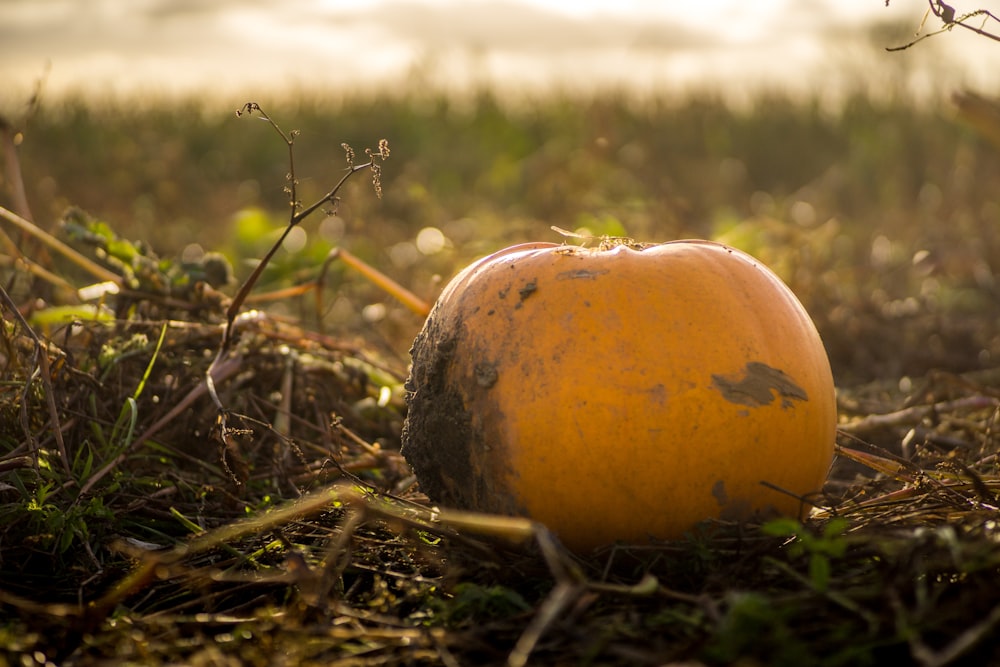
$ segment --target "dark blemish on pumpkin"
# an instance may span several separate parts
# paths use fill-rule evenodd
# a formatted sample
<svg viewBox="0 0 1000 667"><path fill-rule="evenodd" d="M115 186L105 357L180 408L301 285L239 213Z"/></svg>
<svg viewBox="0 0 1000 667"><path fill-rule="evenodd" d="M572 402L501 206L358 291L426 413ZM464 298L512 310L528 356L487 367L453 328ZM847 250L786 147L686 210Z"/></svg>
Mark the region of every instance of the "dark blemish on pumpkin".
<svg viewBox="0 0 1000 667"><path fill-rule="evenodd" d="M662 406L666 404L667 394L665 386L661 383L658 383L646 390L652 400L656 401L660 405ZM639 374L644 375L646 371L643 371Z"/></svg>
<svg viewBox="0 0 1000 667"><path fill-rule="evenodd" d="M597 276L609 273L608 269L596 271L584 269L573 271L567 271L557 274L556 279L559 280L584 279L595 280Z"/></svg>
<svg viewBox="0 0 1000 667"><path fill-rule="evenodd" d="M444 356L450 356L454 351L457 345L457 338L453 336L450 336L439 339L435 346L438 354Z"/></svg>
<svg viewBox="0 0 1000 667"><path fill-rule="evenodd" d="M719 517L722 521L743 522L754 519L760 521L768 517L777 516L773 506L769 505L761 510L756 509L745 499L733 499L720 508Z"/></svg>
<svg viewBox="0 0 1000 667"><path fill-rule="evenodd" d="M511 288L511 284L509 284L501 290L498 291L498 297L501 299L505 299Z"/></svg>
<svg viewBox="0 0 1000 667"><path fill-rule="evenodd" d="M498 372L494 364L487 362L479 362L474 369L474 373L477 385L484 388L490 388L495 385L498 379Z"/></svg>
<svg viewBox="0 0 1000 667"><path fill-rule="evenodd" d="M782 371L761 362L749 362L740 374L728 376L712 374L713 386L730 402L751 407L758 407L771 404L776 396L780 398L782 408L793 408L793 400L808 401L808 394L794 382L792 378Z"/></svg>
<svg viewBox="0 0 1000 667"><path fill-rule="evenodd" d="M725 490L725 483L722 479L716 481L712 488L711 493L715 498L720 507L723 507L728 504L729 500L728 496Z"/></svg>
<svg viewBox="0 0 1000 667"><path fill-rule="evenodd" d="M523 301L533 294L537 289L537 279L534 279L526 284L525 286L518 291L521 301Z"/></svg>

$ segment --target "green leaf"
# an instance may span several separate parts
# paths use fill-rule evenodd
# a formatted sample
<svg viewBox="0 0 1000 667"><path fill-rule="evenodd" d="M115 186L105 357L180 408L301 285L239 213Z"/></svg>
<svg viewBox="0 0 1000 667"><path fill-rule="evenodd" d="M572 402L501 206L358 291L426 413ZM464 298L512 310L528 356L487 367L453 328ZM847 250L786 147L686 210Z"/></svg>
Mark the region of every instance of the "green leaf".
<svg viewBox="0 0 1000 667"><path fill-rule="evenodd" d="M813 554L809 561L809 578L816 590L824 593L828 588L831 576L831 565L829 560L825 555L819 554Z"/></svg>
<svg viewBox="0 0 1000 667"><path fill-rule="evenodd" d="M762 526L762 530L765 534L778 537L799 535L803 529L802 525L798 520L788 517L782 517L770 521Z"/></svg>

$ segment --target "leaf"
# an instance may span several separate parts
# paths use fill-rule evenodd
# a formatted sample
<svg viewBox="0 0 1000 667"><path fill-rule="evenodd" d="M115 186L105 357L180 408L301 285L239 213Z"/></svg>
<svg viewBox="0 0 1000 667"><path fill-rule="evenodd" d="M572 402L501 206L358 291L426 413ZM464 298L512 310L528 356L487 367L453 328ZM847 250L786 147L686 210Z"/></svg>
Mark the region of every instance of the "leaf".
<svg viewBox="0 0 1000 667"><path fill-rule="evenodd" d="M762 526L762 531L767 535L779 537L794 536L799 535L803 528L802 524L798 520L788 517L782 517L770 521Z"/></svg>
<svg viewBox="0 0 1000 667"><path fill-rule="evenodd" d="M831 576L831 566L829 558L822 554L814 553L809 561L809 577L816 590L824 593L828 588Z"/></svg>

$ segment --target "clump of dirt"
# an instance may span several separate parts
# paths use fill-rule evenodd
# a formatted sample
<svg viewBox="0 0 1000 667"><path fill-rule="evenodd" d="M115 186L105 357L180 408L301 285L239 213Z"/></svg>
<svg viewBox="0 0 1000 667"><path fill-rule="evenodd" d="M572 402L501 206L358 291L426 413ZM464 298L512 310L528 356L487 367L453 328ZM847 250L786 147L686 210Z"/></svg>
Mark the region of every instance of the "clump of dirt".
<svg viewBox="0 0 1000 667"><path fill-rule="evenodd" d="M502 460L496 451L497 443L482 443L482 436L460 390L453 363L457 348L461 344L462 320L435 308L411 347L412 365L406 384L408 409L401 436L402 445L401 452L416 474L422 490L432 501L447 506L513 514L515 508L505 506L503 500L511 495L497 488L501 475L483 473ZM472 379L479 386L484 386L480 380Z"/></svg>
<svg viewBox="0 0 1000 667"><path fill-rule="evenodd" d="M448 505L460 505L463 492L455 487L454 480L474 480L471 446L471 418L460 395L448 386L448 369L457 343L455 330L444 330L433 312L411 347L413 363L406 384L408 411L401 435L401 452L418 476L423 490L430 498Z"/></svg>

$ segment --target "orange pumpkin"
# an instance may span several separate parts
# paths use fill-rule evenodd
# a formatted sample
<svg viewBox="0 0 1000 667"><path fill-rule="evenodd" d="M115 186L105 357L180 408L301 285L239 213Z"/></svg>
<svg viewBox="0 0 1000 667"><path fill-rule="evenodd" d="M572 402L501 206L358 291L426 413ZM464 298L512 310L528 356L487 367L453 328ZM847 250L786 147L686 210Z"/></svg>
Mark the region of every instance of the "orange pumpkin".
<svg viewBox="0 0 1000 667"><path fill-rule="evenodd" d="M743 520L775 514L801 516L808 505L798 498L820 491L832 460L836 420L834 386L828 359L814 324L792 292L765 266L741 251L711 241L689 240L650 245L619 240L594 249L543 243L516 245L472 264L447 285L412 347L412 371L407 383L409 410L403 433L403 452L428 497L445 506L530 517L547 525L572 549L585 550L616 541L635 542L678 538L705 519Z"/></svg>

